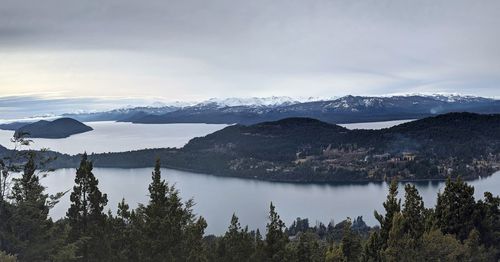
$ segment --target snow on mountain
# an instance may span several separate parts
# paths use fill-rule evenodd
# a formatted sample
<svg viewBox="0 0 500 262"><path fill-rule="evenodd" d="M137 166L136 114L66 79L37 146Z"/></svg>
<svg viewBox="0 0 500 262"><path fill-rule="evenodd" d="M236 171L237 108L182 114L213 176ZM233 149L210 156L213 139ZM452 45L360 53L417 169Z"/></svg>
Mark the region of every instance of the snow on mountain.
<svg viewBox="0 0 500 262"><path fill-rule="evenodd" d="M257 97L241 98L231 97L233 98L222 98L224 99L217 98L213 98L200 103L197 105L208 105L215 104L219 107L231 107L242 106L265 107L271 107L301 103L301 101L285 96L273 96L271 97L265 97L261 98Z"/></svg>
<svg viewBox="0 0 500 262"><path fill-rule="evenodd" d="M427 112L436 113L464 108L466 110L472 107L481 108L488 107L488 103L499 101L492 98L487 98L454 94L395 94L388 96L354 96L350 95L334 98L306 97L293 98L286 96L258 97L239 98L235 97L227 98L213 98L200 103L178 102L157 102L144 106L128 106L106 111L78 111L62 115L82 121L126 121L132 119L137 119L146 115L154 115L158 116L168 114L178 120L187 121L187 116L199 116L207 113L225 115L250 115L283 114L283 116L306 115L317 116L310 112L320 112L324 114L343 113L341 114L358 113L385 112L397 112L402 110L406 112Z"/></svg>
<svg viewBox="0 0 500 262"><path fill-rule="evenodd" d="M167 107L180 107L178 108L195 105L197 103L193 102L182 101L164 102L156 101L149 105L148 107L156 108Z"/></svg>
<svg viewBox="0 0 500 262"><path fill-rule="evenodd" d="M339 98L338 96L326 97L320 97L312 96L310 97L297 97L299 98L295 99L301 103L316 102L325 101L329 101L334 100Z"/></svg>
<svg viewBox="0 0 500 262"><path fill-rule="evenodd" d="M435 94L430 97L432 97L441 101L453 103L456 102L471 102L485 100L485 98L474 96L467 95L453 94Z"/></svg>
<svg viewBox="0 0 500 262"><path fill-rule="evenodd" d="M440 101L453 103L454 102L465 102L482 101L490 99L496 99L494 98L482 97L457 93L405 93L403 94L393 94L381 97L393 97L397 96L408 97L414 96L418 97L433 98Z"/></svg>

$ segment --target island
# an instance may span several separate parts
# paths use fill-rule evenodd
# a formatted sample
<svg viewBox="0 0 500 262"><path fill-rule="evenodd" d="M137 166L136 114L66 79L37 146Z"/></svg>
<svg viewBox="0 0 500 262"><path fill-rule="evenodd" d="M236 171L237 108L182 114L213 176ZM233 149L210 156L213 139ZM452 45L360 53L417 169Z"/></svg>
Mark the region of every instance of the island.
<svg viewBox="0 0 500 262"><path fill-rule="evenodd" d="M36 122L24 125L19 128L15 131L15 136L23 135L24 137L35 138L47 138L51 139L64 138L68 137L72 135L87 132L93 130L93 128L84 124L83 123L71 118L61 118L51 121L41 120Z"/></svg>

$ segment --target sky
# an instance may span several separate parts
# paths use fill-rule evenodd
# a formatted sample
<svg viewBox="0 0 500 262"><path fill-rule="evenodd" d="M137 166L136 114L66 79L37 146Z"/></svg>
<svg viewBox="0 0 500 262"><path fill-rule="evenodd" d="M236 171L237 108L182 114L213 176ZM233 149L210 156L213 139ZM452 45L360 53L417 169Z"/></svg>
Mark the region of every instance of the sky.
<svg viewBox="0 0 500 262"><path fill-rule="evenodd" d="M210 0L84 0L0 0L0 109L5 113L10 108L1 101L24 100L67 102L74 107L72 111L83 110L85 103L120 105L148 101L196 101L216 97L284 96L299 97L329 97L347 95L383 95L399 93L455 93L500 97L500 1L496 0L365 0L361 1L345 0Z"/></svg>

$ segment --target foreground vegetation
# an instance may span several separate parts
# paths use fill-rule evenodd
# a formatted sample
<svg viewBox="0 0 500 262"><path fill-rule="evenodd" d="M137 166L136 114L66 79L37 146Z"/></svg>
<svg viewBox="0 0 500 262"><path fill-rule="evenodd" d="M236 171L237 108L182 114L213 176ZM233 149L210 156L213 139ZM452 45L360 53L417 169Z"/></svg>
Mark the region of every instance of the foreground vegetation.
<svg viewBox="0 0 500 262"><path fill-rule="evenodd" d="M306 219L299 219L287 228L271 202L266 232L262 235L259 230L253 231L240 225L236 214L231 218L227 232L220 236L204 235L207 224L203 217L195 215L192 210L194 202L190 200L183 202L177 190L161 178L159 159L154 169L149 187L149 202L131 210L124 200L120 203L116 214L104 212L107 202L107 195L99 190L99 184L92 171L92 163L84 153L76 173L74 186L70 193L71 205L63 219L54 222L47 214L63 194L49 196L39 181L44 176L35 170L43 170L33 152L27 152L21 165L12 164L12 159L5 159L1 162L2 174L0 197L0 261L497 261L500 257L500 198L486 191L483 199L476 201L473 196L474 188L459 180L448 180L444 191L439 194L435 208L426 208L416 188L409 184L405 186L405 196L403 200L397 198L398 185L395 180L391 183L387 199L384 203L385 214L374 213L380 225L374 228L367 227L361 218L347 219L336 225L332 223L327 226L320 224L311 227ZM8 184L6 180L12 172L21 171L22 175Z"/></svg>

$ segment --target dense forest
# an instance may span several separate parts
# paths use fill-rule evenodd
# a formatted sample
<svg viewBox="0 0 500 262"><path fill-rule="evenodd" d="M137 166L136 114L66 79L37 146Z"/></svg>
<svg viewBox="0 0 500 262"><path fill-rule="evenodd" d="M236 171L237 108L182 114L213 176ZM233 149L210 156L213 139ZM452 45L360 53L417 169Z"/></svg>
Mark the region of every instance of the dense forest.
<svg viewBox="0 0 500 262"><path fill-rule="evenodd" d="M149 187L149 201L131 210L125 200L119 203L116 214L105 212L107 204L107 195L99 189L99 182L93 174L93 164L86 154L82 155L75 177L73 189L66 193L70 195L71 204L64 218L54 221L48 216L49 211L64 194L48 195L40 180L51 171L45 168L50 160L35 156L35 151L20 151L1 160L0 165L2 171L0 185L0 261L338 261L497 261L500 257L500 197L485 191L483 199L475 200L474 188L461 180L448 180L443 191L438 194L436 207L425 208L422 198L416 188L408 183L404 188L405 194L403 199L397 198L398 186L396 180L392 180L384 207L386 212L374 214L380 225L370 228L359 217L353 220L349 218L337 224L311 226L307 219L298 219L287 227L278 214L278 208L271 203L265 233L240 225L236 214L228 219L228 230L221 236L208 235L204 233L207 223L204 218L193 213L194 200L182 201L177 189L161 178L160 161L156 161ZM18 144L30 143L20 138ZM20 175L12 177L18 171Z"/></svg>
<svg viewBox="0 0 500 262"><path fill-rule="evenodd" d="M450 113L419 120L380 130L350 130L343 127L308 118L289 118L272 122L266 122L253 125L233 125L203 137L194 138L181 149L170 148L148 149L126 152L92 154L88 156L96 167L121 167L126 168L154 166L154 159L160 158L166 163L165 167L223 176L230 176L275 181L298 182L348 182L389 181L395 178L402 181L427 180L444 180L448 177L456 178L460 176L466 180L489 175L500 169L500 115L484 115L468 113ZM82 155L72 156L50 152L43 152L58 159L51 164L53 168L76 167Z"/></svg>

